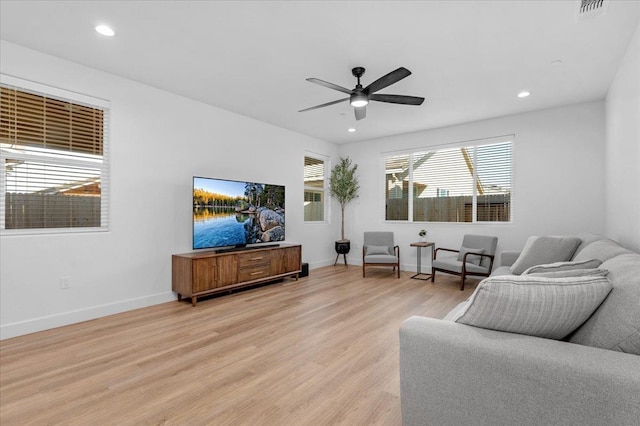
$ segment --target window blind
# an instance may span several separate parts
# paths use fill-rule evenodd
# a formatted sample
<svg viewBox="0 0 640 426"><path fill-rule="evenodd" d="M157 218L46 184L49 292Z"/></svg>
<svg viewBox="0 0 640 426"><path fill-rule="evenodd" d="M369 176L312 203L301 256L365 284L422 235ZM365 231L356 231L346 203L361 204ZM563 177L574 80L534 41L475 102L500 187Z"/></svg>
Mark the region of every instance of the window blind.
<svg viewBox="0 0 640 426"><path fill-rule="evenodd" d="M324 221L325 213L325 205L324 201L325 187L325 161L316 157L304 156L304 221Z"/></svg>
<svg viewBox="0 0 640 426"><path fill-rule="evenodd" d="M42 92L43 86L24 81L26 88L15 84L7 84L4 77L0 89L0 163L1 171L0 206L3 230L55 230L59 232L64 229L108 229L108 162L107 149L108 109L101 100L96 100L100 105L86 104L87 97L81 96L83 101L73 101L74 93L68 92L68 99ZM35 90L27 87L31 85L39 86Z"/></svg>
<svg viewBox="0 0 640 426"><path fill-rule="evenodd" d="M472 198L474 194L474 184L473 167L470 159L473 155L473 147L461 147L463 148L444 149L432 152L413 154L413 186L414 190L413 211L413 221L459 222L472 222L472 209L466 208L472 205Z"/></svg>
<svg viewBox="0 0 640 426"><path fill-rule="evenodd" d="M27 92L18 89L0 86L2 103L2 116L0 126L0 138L15 145L40 147L56 150L99 155L103 155L104 125L104 110Z"/></svg>
<svg viewBox="0 0 640 426"><path fill-rule="evenodd" d="M404 220L418 222L511 222L513 201L511 184L512 166L511 155L512 137L503 137L490 140L485 140L447 147L437 147L408 153L387 155L385 159L385 220Z"/></svg>

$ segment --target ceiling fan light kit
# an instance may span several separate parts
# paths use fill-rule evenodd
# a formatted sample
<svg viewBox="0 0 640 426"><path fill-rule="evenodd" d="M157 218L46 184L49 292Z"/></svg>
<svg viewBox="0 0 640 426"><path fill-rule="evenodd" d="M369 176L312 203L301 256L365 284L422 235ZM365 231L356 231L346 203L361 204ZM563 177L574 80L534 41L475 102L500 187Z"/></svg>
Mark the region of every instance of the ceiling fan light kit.
<svg viewBox="0 0 640 426"><path fill-rule="evenodd" d="M355 93L351 95L350 100L350 104L354 107L362 107L366 106L369 102L368 98L365 94L361 93Z"/></svg>
<svg viewBox="0 0 640 426"><path fill-rule="evenodd" d="M365 68L361 67L354 67L352 71L353 76L357 78L357 84L354 89L348 89L338 85L315 78L308 78L307 81L350 95L349 97L326 103L298 111L304 112L336 104L344 101L349 100L354 109L356 120L360 120L366 117L366 106L371 101L417 106L423 104L424 98L404 95L380 94L374 93L397 82L412 74L408 69L401 67L389 73L363 88L360 82L360 77L365 73Z"/></svg>

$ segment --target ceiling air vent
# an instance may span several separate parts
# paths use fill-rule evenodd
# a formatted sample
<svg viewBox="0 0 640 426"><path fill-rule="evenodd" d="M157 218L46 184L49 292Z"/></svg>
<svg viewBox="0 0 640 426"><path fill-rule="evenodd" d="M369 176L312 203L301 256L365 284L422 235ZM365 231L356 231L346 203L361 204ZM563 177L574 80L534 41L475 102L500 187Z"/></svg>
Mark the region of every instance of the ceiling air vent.
<svg viewBox="0 0 640 426"><path fill-rule="evenodd" d="M577 19L580 20L605 14L608 8L610 0L577 0L578 8L576 15Z"/></svg>

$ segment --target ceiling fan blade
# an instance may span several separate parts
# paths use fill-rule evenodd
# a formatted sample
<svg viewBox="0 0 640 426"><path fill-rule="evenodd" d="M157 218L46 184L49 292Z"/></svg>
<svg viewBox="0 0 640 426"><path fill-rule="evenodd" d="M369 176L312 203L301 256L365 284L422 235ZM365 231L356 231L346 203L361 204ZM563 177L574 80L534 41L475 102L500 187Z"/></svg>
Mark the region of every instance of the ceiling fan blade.
<svg viewBox="0 0 640 426"><path fill-rule="evenodd" d="M298 111L299 112L303 112L321 108L324 107L336 104L351 99L349 98L343 98L345 99L341 99L334 101L326 103L312 107L308 108Z"/></svg>
<svg viewBox="0 0 640 426"><path fill-rule="evenodd" d="M315 78L308 78L305 80L322 86L342 92L347 94L351 94L353 91L350 89L345 88L329 82Z"/></svg>
<svg viewBox="0 0 640 426"><path fill-rule="evenodd" d="M362 106L364 107L354 107L355 115L356 120L360 120L365 118L366 116L366 106Z"/></svg>
<svg viewBox="0 0 640 426"><path fill-rule="evenodd" d="M371 94L391 85L412 74L407 68L401 67L393 71L380 78L369 85L363 90L367 94Z"/></svg>
<svg viewBox="0 0 640 426"><path fill-rule="evenodd" d="M370 100L382 102L399 104L412 105L421 105L425 98L419 97L402 95L384 94L373 94L369 96Z"/></svg>

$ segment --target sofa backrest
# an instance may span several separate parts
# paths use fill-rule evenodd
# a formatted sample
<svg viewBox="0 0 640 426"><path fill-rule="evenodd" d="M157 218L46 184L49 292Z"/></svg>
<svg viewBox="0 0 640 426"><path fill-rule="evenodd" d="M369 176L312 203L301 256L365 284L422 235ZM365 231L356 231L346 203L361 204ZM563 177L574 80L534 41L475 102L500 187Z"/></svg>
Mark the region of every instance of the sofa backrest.
<svg viewBox="0 0 640 426"><path fill-rule="evenodd" d="M574 253L573 255L574 259L580 251L593 242L599 240L606 239L606 237L598 234L585 232L579 233L574 237L580 238L581 242Z"/></svg>
<svg viewBox="0 0 640 426"><path fill-rule="evenodd" d="M594 241L580 249L580 246L577 248L581 251L576 250L577 253L573 255L572 261L581 261L593 259L598 259L604 262L617 256L624 254L634 253L633 252L621 246L613 240L609 239L601 239Z"/></svg>
<svg viewBox="0 0 640 426"><path fill-rule="evenodd" d="M609 239L602 239L594 241L587 245L573 257L577 261L597 258L603 261L599 268L609 270L608 278L613 286L612 291L589 319L568 337L568 342L640 355L640 255L622 247L614 241Z"/></svg>

